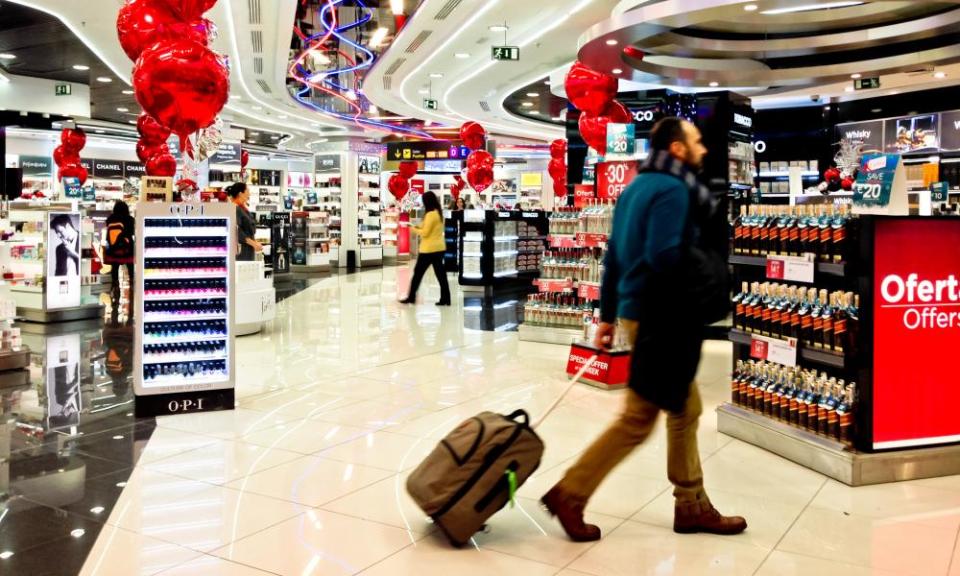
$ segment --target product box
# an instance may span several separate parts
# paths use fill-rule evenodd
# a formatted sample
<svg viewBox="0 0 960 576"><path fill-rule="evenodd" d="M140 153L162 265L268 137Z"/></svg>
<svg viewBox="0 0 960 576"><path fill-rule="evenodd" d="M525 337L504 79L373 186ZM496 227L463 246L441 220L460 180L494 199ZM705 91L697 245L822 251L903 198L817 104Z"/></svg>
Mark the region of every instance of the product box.
<svg viewBox="0 0 960 576"><path fill-rule="evenodd" d="M600 388L612 390L625 387L629 381L630 350L610 351L600 350L584 343L575 343L571 345L566 371L569 376L575 375L590 358L597 354L597 358L587 370L580 381L587 384Z"/></svg>

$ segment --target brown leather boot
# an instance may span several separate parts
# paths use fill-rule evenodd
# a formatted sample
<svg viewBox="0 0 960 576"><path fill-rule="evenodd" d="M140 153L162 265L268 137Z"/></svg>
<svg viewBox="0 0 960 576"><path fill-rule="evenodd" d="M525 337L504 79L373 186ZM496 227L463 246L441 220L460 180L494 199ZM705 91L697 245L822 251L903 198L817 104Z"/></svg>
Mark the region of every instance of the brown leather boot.
<svg viewBox="0 0 960 576"><path fill-rule="evenodd" d="M719 535L734 535L743 532L747 527L747 523L744 518L737 516L722 516L712 505L708 500L702 500L697 502L685 504L676 504L675 509L674 532L684 534L699 533L707 533Z"/></svg>
<svg viewBox="0 0 960 576"><path fill-rule="evenodd" d="M598 526L585 523L583 519L585 504L565 495L559 487L555 486L546 494L542 497L541 501L544 506L552 515L557 517L568 536L573 542L587 542L599 540L602 532Z"/></svg>

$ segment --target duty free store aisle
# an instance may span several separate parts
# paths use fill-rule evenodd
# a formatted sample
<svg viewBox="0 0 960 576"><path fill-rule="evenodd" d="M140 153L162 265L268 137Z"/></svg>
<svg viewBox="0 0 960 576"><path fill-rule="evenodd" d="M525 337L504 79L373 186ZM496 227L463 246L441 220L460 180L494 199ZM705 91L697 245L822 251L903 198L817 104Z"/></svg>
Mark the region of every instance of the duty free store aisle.
<svg viewBox="0 0 960 576"><path fill-rule="evenodd" d="M517 508L502 510L468 550L452 550L404 494L405 475L438 440L461 420L483 409L506 411L522 406L536 415L563 389L566 347L518 342L515 333L484 333L464 330L462 308L438 309L430 303L408 308L395 302L410 278L405 266L329 278L282 302L272 329L238 341L238 409L232 412L162 418L81 573L101 575L425 574L612 575L620 574L737 575L843 574L936 575L960 574L960 565L951 566L960 523L960 477L850 489L792 463L717 433L714 408L729 395L730 344L707 342L699 379L706 406L699 433L707 486L716 505L726 513L746 515L751 527L741 536L677 535L671 531L672 501L665 469L666 445L662 427L603 484L588 509L588 520L601 525L605 536L599 543L575 544L565 539L558 524L541 510L536 500L618 412L622 395L579 386L541 430L548 446L542 468L521 490ZM429 283L421 301L434 302L439 288Z"/></svg>

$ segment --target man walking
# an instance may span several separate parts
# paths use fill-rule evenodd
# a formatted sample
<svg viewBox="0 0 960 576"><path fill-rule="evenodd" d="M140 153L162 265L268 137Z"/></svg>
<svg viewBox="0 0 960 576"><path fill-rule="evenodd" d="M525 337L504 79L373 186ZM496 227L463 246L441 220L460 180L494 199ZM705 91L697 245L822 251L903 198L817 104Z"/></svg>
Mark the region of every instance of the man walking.
<svg viewBox="0 0 960 576"><path fill-rule="evenodd" d="M659 120L651 134L651 154L642 167L640 174L621 195L614 217L601 291L601 323L597 335L597 347L610 348L616 330L621 329L634 349L633 373L622 414L581 456L560 482L541 499L544 506L558 518L569 537L575 541L594 541L602 536L599 527L583 523L583 514L588 500L611 470L648 437L663 406L672 408L667 413L668 477L674 486L675 508L674 531L680 533L704 532L725 535L737 534L747 529L746 521L740 517L724 517L713 507L705 492L697 442L697 428L703 405L694 381L702 344L702 325L694 315L684 313L682 270L685 249L699 237L698 216L710 203L709 192L699 184L695 175L707 152L698 129L691 123L676 117Z"/></svg>

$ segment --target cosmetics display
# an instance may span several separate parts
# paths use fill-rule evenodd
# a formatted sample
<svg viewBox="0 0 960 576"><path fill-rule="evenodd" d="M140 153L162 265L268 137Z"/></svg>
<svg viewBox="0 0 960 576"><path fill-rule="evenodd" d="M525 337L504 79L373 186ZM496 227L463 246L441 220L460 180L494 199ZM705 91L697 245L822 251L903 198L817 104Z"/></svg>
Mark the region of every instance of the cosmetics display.
<svg viewBox="0 0 960 576"><path fill-rule="evenodd" d="M757 256L779 255L800 256L807 253L814 254L818 261L838 263L846 261L849 257L849 246L856 241L850 238L855 219L850 212L850 206L799 206L791 207L783 206L754 205L741 207L740 216L734 224L733 254Z"/></svg>
<svg viewBox="0 0 960 576"><path fill-rule="evenodd" d="M381 264L383 260L383 246L382 235L380 157L360 155L358 159L357 218L358 222L357 235L357 245L359 249L360 263L368 265Z"/></svg>
<svg viewBox="0 0 960 576"><path fill-rule="evenodd" d="M138 396L190 394L226 389L232 393L233 367L234 308L233 303L234 251L230 250L235 234L233 220L235 212L231 204L205 204L199 215L173 217L182 205L174 204L142 204L138 206L137 265L142 272L138 281L141 295L134 299L139 308L140 328L136 333L136 389ZM159 399L156 403L144 401L144 408L163 414L167 409ZM247 263L259 266L262 275L263 261Z"/></svg>
<svg viewBox="0 0 960 576"><path fill-rule="evenodd" d="M519 281L524 283L539 276L539 266L545 246L549 224L546 213L541 211L495 211L467 210L462 212L463 221L457 220L460 229L461 285L470 286L493 286L508 281Z"/></svg>
<svg viewBox="0 0 960 576"><path fill-rule="evenodd" d="M327 251L332 259L336 261L338 249L342 242L342 217L341 194L341 176L339 172L332 173L316 173L314 183L314 191L317 195L317 204L322 212L326 214L327 226L327 236L329 240L327 244Z"/></svg>

